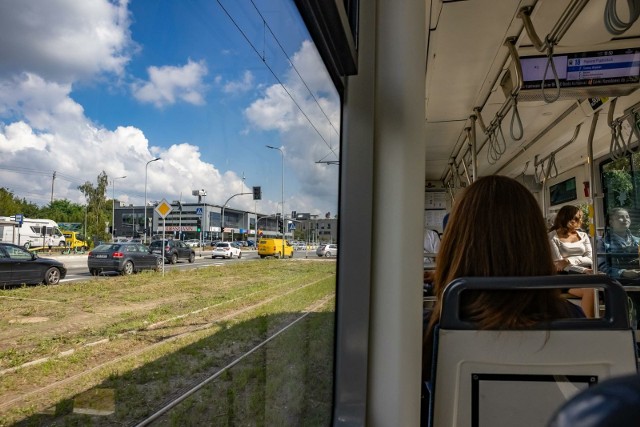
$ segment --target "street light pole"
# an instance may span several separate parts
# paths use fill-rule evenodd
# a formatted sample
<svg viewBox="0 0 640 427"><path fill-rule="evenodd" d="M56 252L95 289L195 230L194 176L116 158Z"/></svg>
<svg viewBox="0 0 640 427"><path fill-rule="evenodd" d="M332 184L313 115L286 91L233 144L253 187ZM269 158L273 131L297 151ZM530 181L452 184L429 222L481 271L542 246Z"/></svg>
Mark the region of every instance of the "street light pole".
<svg viewBox="0 0 640 427"><path fill-rule="evenodd" d="M144 199L145 197L144 204L144 242L146 245L147 241L147 227L148 223L147 216L147 177L148 167L151 162L159 161L162 158L158 157L147 162L145 166L145 194Z"/></svg>
<svg viewBox="0 0 640 427"><path fill-rule="evenodd" d="M112 183L112 234L112 241L116 240L114 236L115 232L115 180L119 179L123 179L127 177L125 176L120 176L122 177L113 178Z"/></svg>
<svg viewBox="0 0 640 427"><path fill-rule="evenodd" d="M252 194L254 193L244 192L240 192L242 193L237 193L228 198L225 202L222 207L221 214L221 236L222 236L221 240L224 241L224 214L225 208L229 201L233 198L240 195L247 195Z"/></svg>
<svg viewBox="0 0 640 427"><path fill-rule="evenodd" d="M282 222L282 256L284 259L285 253L285 217L284 213L285 209L284 202L284 153L281 148L268 145L266 145L267 148L280 151L281 156L282 160L282 169L281 186L282 208L282 214L281 218Z"/></svg>

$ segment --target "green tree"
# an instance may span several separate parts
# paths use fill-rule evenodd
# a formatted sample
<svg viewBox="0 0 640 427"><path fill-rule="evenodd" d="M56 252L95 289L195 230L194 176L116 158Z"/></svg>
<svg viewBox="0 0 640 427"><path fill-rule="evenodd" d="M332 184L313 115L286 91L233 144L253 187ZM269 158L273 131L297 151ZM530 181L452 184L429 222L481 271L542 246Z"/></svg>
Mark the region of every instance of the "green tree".
<svg viewBox="0 0 640 427"><path fill-rule="evenodd" d="M41 209L41 215L45 218L51 219L57 222L77 222L84 223L85 207L82 205L64 199L62 200L56 200L45 207Z"/></svg>
<svg viewBox="0 0 640 427"><path fill-rule="evenodd" d="M40 211L37 205L29 202L25 199L20 199L13 194L8 188L0 188L0 216L11 216L19 213L27 217L38 217Z"/></svg>
<svg viewBox="0 0 640 427"><path fill-rule="evenodd" d="M89 180L77 188L84 194L87 201L87 237L91 237L95 236L100 240L107 240L108 234L105 229L106 224L110 222L110 212L107 208L106 193L108 186L108 176L104 170L97 176L97 184L94 186Z"/></svg>

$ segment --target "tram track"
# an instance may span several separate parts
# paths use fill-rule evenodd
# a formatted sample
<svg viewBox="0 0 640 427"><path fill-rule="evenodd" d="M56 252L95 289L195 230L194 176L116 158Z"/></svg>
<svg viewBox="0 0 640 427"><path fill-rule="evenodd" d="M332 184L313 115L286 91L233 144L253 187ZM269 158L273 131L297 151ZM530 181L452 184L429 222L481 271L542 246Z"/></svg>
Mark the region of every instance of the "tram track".
<svg viewBox="0 0 640 427"><path fill-rule="evenodd" d="M191 338L201 332L217 327L226 322L241 318L245 314L255 311L268 304L320 283L332 277L332 273L300 286L290 287L296 283L295 279L268 289L260 289L250 293L241 295L233 299L186 313L149 325L143 329L133 329L119 334L112 338L104 338L95 342L85 344L82 348L93 347L106 344L127 336L136 336L138 344L148 341L153 343L139 346L132 351L93 366L59 380L6 400L0 404L0 411L4 412L25 402L41 402L45 400L42 396L78 382L91 386L97 385L101 380L88 381L85 379L101 372L118 371L117 367L129 363L138 358L144 358L146 354L151 354L156 349L174 342L183 341L187 345ZM223 305L236 303L241 300L267 292L271 293L275 291L283 291L250 305L244 306L215 317L204 323L172 325L180 330L169 335L164 331L165 335L145 337L145 333L157 331L160 327L189 317L200 315L214 308L218 308ZM74 351L68 350L45 360L38 361L39 363L72 355ZM31 361L19 368L13 369L5 374L33 365L35 361Z"/></svg>
<svg viewBox="0 0 640 427"><path fill-rule="evenodd" d="M288 323L266 339L262 341L251 349L235 359L233 361L203 380L194 381L181 391L172 396L156 410L153 414L146 418L135 423L128 425L139 427L144 427L149 425L160 418L173 408L197 392L210 382L218 378L227 371L241 362L246 358L265 346L277 337L318 309L326 304L336 296L329 295L306 308L301 316Z"/></svg>

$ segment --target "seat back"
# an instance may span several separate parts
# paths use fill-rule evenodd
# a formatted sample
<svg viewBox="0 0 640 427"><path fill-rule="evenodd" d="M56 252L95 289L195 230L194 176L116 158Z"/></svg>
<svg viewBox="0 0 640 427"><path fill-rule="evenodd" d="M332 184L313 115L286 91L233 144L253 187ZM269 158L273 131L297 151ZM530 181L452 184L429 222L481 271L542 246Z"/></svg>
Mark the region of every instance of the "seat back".
<svg viewBox="0 0 640 427"><path fill-rule="evenodd" d="M605 276L595 275L561 275L540 277L462 278L448 284L443 297L440 324L436 331L433 362L430 426L499 427L506 426L543 427L557 408L579 391L596 384L607 377L637 372L637 359L634 333L629 325L626 295L622 287ZM563 319L540 325L537 329L517 330L479 330L473 323L461 317L461 295L467 290L481 290L550 289L555 288L598 288L603 290L605 312L603 317L595 319Z"/></svg>

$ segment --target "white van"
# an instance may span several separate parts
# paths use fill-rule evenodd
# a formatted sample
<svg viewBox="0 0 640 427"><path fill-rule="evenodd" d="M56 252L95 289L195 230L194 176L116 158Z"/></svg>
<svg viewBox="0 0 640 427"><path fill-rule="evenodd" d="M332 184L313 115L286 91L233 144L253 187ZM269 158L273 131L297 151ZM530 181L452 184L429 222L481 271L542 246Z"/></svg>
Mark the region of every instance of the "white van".
<svg viewBox="0 0 640 427"><path fill-rule="evenodd" d="M21 226L15 228L17 232L13 243L24 246L25 248L36 247L65 246L65 237L60 230L56 222L48 219L38 219L24 218ZM15 221L15 216L10 217L0 217L0 220Z"/></svg>

